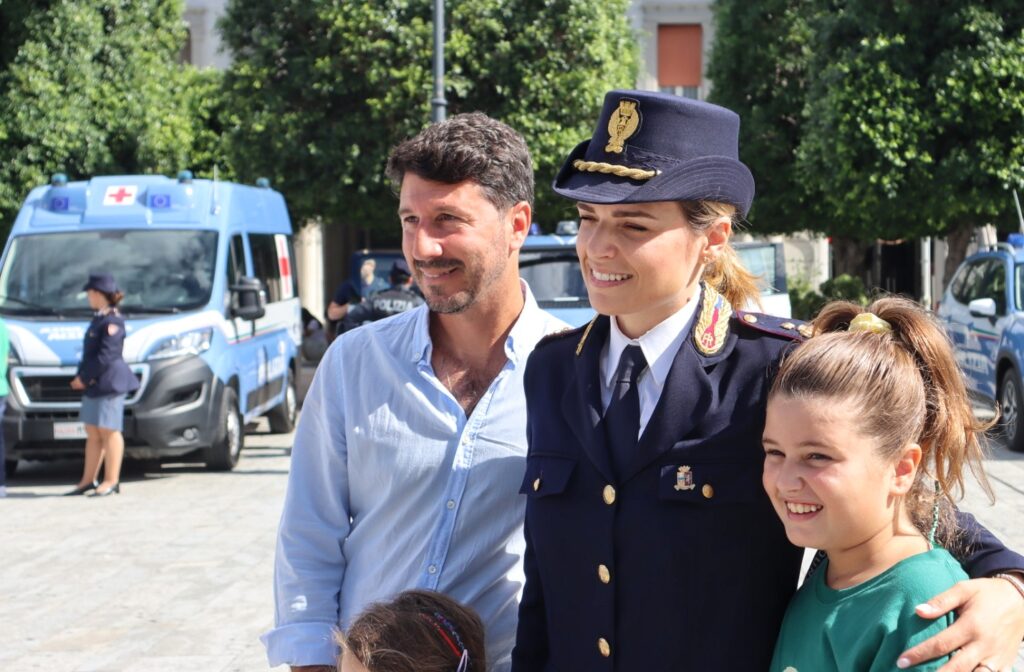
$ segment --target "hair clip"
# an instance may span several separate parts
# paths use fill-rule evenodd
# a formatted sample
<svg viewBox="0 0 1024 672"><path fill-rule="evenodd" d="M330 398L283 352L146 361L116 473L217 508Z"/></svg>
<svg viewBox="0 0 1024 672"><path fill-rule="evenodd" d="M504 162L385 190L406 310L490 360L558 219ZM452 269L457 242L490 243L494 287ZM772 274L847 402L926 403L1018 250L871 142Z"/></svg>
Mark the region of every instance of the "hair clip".
<svg viewBox="0 0 1024 672"><path fill-rule="evenodd" d="M468 672L469 666L469 655L468 650L463 650L463 652L458 666L455 672Z"/></svg>
<svg viewBox="0 0 1024 672"><path fill-rule="evenodd" d="M864 331L879 334L892 333L892 325L871 312L863 312L854 317L850 322L848 330L851 333Z"/></svg>

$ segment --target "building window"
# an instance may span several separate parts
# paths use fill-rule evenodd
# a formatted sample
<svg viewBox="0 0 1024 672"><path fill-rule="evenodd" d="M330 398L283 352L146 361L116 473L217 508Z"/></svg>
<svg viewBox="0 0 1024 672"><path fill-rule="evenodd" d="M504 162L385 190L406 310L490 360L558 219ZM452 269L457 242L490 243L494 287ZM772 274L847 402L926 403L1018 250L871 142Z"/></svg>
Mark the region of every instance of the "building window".
<svg viewBox="0 0 1024 672"><path fill-rule="evenodd" d="M658 28L657 44L658 84L660 91L691 98L699 98L702 74L702 26L698 24L660 24Z"/></svg>

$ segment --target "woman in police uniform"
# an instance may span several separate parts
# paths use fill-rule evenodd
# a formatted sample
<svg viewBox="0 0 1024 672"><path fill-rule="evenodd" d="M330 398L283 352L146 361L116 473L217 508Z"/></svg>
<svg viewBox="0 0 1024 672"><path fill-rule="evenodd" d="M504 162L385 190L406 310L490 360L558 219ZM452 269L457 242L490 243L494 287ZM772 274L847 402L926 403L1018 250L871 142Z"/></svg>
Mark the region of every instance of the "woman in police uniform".
<svg viewBox="0 0 1024 672"><path fill-rule="evenodd" d="M110 273L91 274L84 287L90 307L96 312L85 334L81 361L76 376L71 382L71 388L83 391L80 419L85 425L87 435L83 475L79 483L68 495L81 495L93 489L92 496L106 496L120 492L119 477L125 444L122 437L124 401L126 394L138 389L138 381L122 357L125 328L124 321L116 307L123 297ZM104 468L104 482L95 482L102 461Z"/></svg>
<svg viewBox="0 0 1024 672"><path fill-rule="evenodd" d="M738 116L723 108L666 94L615 90L607 95L594 136L574 149L553 184L558 193L577 202L581 222L576 246L591 302L600 315L585 327L543 340L532 354L525 374L529 450L522 492L527 495L525 581L513 667L514 672L767 670L783 612L796 587L802 552L789 544L760 483L763 460L761 440L770 375L788 345L810 332L806 325L743 310L759 296L752 277L741 266L729 242L734 224L749 211L754 192L754 179L738 158ZM1024 568L1024 561L982 530L979 542L962 560L973 577L1012 567ZM1024 628L1024 601L1013 602L1012 587L987 584L984 589ZM1013 636L990 646L1015 647Z"/></svg>

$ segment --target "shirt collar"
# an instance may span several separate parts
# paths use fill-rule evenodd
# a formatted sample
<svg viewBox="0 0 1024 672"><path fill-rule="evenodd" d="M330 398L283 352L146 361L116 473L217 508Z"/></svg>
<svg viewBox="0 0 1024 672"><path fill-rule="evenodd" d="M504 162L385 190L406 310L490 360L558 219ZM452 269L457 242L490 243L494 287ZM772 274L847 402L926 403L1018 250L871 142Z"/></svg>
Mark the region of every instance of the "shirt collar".
<svg viewBox="0 0 1024 672"><path fill-rule="evenodd" d="M688 333L688 326L695 313L700 293L694 295L683 307L637 339L631 339L622 332L618 326L615 316L611 316L607 363L603 375L606 387L612 386L617 364L625 348L629 345L639 345L648 364L648 370L659 386L663 386L677 353Z"/></svg>
<svg viewBox="0 0 1024 672"><path fill-rule="evenodd" d="M506 357L515 365L524 364L537 341L545 335L546 314L539 307L527 283L520 278L520 285L524 300L524 305L511 330L505 344ZM429 365L432 354L432 344L429 332L430 309L425 305L418 308L420 312L416 319L415 335L411 352L412 359L423 365Z"/></svg>

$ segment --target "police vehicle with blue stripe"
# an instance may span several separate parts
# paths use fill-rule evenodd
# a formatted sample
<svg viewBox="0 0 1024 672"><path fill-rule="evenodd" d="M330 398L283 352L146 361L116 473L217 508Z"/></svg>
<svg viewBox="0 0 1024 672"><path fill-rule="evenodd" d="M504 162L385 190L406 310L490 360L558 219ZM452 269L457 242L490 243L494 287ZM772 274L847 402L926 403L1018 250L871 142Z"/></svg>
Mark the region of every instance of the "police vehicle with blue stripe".
<svg viewBox="0 0 1024 672"><path fill-rule="evenodd" d="M1000 416L999 421L1002 437L1011 450L1024 453L1024 314L1024 233L1009 234L1007 241L998 243L966 258L958 268L946 289L936 311L952 342L956 358L964 374L969 392L986 406L998 405Z"/></svg>
<svg viewBox="0 0 1024 672"><path fill-rule="evenodd" d="M195 178L185 170L175 180L162 176L111 176L71 182L58 173L49 185L33 188L15 220L0 263L0 313L10 333L9 378L11 391L3 421L7 449L6 470L13 473L18 461L81 455L84 444L84 426L78 421L81 393L69 388L81 355L84 331L92 316L81 287L90 272L110 272L125 295L120 307L125 320L124 358L141 383L125 401L124 437L128 457L201 461L214 470L231 470L237 463L244 444L244 425L266 414L273 432L291 431L297 411L296 376L302 333L289 217L284 199L263 180L256 187Z"/></svg>

